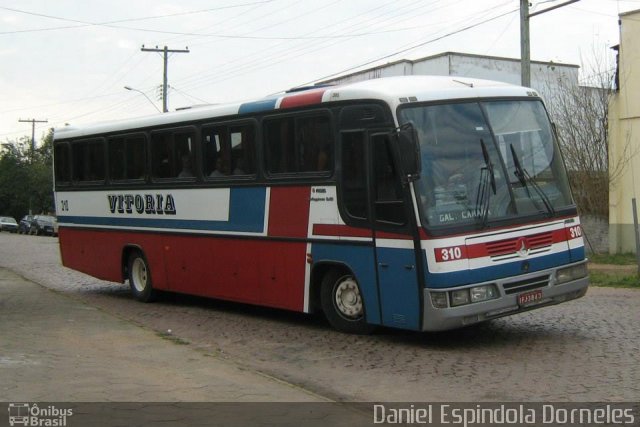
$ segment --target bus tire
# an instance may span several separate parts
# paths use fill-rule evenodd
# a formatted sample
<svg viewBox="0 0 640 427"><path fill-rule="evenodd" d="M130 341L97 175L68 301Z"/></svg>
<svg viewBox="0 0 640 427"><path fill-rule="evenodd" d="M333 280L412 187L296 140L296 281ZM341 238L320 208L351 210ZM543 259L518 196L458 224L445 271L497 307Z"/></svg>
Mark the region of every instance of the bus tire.
<svg viewBox="0 0 640 427"><path fill-rule="evenodd" d="M356 334L368 334L374 331L375 326L367 323L366 319L364 301L358 283L353 275L342 270L332 269L324 277L321 284L321 303L324 314L331 325L336 329L342 332Z"/></svg>
<svg viewBox="0 0 640 427"><path fill-rule="evenodd" d="M142 253L138 251L135 251L130 254L128 261L128 278L131 291L135 299L142 302L152 302L155 298L156 294L152 286L151 273L147 260Z"/></svg>

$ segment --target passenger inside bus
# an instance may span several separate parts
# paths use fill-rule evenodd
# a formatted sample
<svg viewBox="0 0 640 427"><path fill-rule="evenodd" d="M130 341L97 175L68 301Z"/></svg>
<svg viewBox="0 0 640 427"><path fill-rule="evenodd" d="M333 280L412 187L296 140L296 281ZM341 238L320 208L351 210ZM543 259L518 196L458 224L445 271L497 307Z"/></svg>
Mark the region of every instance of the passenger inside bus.
<svg viewBox="0 0 640 427"><path fill-rule="evenodd" d="M182 163L182 169L180 173L178 174L178 178L181 178L194 177L190 156L186 154L181 157Z"/></svg>
<svg viewBox="0 0 640 427"><path fill-rule="evenodd" d="M223 157L224 156L219 156L216 161L216 166L209 176L212 177L221 177L228 176L229 174L229 168Z"/></svg>

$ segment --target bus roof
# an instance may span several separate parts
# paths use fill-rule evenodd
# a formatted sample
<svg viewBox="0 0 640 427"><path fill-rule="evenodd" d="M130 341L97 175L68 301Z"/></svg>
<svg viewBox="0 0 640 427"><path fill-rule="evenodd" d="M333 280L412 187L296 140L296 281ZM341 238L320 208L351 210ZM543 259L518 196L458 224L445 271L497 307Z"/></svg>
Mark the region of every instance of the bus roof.
<svg viewBox="0 0 640 427"><path fill-rule="evenodd" d="M454 99L536 96L538 95L531 89L500 82L462 77L438 76L401 76L369 80L337 86L324 86L300 91L296 90L278 94L254 101L237 103L201 106L167 113L80 126L65 126L54 130L55 139L65 139L133 130L143 128L189 122L221 117L282 110L325 103L363 99L385 101L394 110L398 105L408 102L419 102Z"/></svg>

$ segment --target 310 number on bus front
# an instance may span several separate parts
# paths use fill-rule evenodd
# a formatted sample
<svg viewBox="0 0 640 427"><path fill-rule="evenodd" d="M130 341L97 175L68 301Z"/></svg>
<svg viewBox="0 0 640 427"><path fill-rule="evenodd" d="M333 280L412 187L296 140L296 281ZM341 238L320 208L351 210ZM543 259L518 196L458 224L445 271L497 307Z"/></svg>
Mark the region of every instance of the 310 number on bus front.
<svg viewBox="0 0 640 427"><path fill-rule="evenodd" d="M456 246L454 247L439 248L435 249L435 254L436 262L442 262L453 261L462 259L466 257L465 255L464 246Z"/></svg>

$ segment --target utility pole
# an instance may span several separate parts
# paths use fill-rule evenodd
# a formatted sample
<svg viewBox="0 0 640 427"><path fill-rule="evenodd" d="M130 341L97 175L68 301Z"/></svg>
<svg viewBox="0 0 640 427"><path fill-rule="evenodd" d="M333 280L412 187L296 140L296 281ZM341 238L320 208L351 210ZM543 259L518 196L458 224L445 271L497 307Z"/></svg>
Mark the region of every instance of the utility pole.
<svg viewBox="0 0 640 427"><path fill-rule="evenodd" d="M530 35L529 26L529 0L520 0L520 22L521 44L521 85L527 87L531 87L530 72L530 44L529 33Z"/></svg>
<svg viewBox="0 0 640 427"><path fill-rule="evenodd" d="M530 49L529 19L537 15L580 1L581 0L570 0L565 2L534 13L529 13L529 0L520 0L520 22L521 44L521 85L527 87L531 87Z"/></svg>
<svg viewBox="0 0 640 427"><path fill-rule="evenodd" d="M162 48L158 48L158 45L154 48L146 48L142 45L141 51L146 52L162 52L164 60L163 85L162 97L163 103L163 112L168 112L167 101L168 77L168 53L189 53L188 47L184 49L169 49L166 45Z"/></svg>
<svg viewBox="0 0 640 427"><path fill-rule="evenodd" d="M28 122L32 123L32 132L31 145L32 153L35 149L35 124L38 123L46 123L49 121L47 120L27 119L19 119L19 122Z"/></svg>

